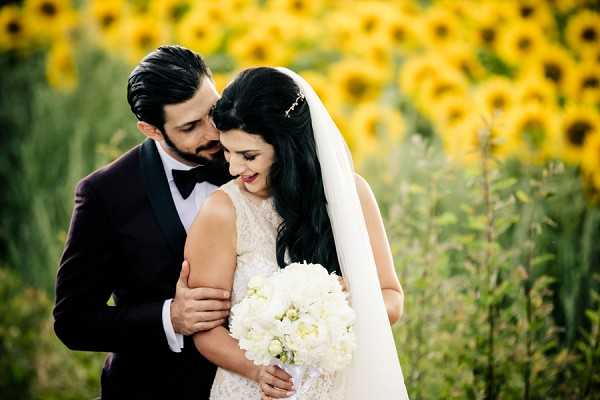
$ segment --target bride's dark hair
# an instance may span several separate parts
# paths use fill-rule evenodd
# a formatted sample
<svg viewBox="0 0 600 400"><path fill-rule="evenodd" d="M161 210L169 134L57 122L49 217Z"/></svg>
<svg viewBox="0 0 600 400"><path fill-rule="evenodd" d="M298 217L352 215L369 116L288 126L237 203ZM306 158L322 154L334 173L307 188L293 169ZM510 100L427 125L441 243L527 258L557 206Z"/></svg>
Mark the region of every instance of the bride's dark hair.
<svg viewBox="0 0 600 400"><path fill-rule="evenodd" d="M276 250L277 260L280 267L285 267L284 256L287 248L292 262L303 262L320 263L330 271L340 272L330 221L327 212L320 165L317 156L309 108L304 99L298 97L300 90L291 77L273 68L260 67L245 70L239 74L233 82L226 87L221 98L212 109L212 116L216 127L225 134L231 129L239 129L251 134L258 135L274 147L275 159L267 179L276 210L283 220L278 230ZM286 116L286 112L297 100L297 104Z"/></svg>

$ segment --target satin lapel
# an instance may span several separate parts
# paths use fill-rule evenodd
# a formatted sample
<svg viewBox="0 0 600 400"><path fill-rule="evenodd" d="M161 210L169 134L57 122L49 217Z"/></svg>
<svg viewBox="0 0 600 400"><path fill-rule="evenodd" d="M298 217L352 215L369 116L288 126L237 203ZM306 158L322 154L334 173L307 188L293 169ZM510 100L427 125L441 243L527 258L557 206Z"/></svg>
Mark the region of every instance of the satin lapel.
<svg viewBox="0 0 600 400"><path fill-rule="evenodd" d="M167 242L177 258L182 258L183 254L186 237L186 233L176 209L168 184L161 159L155 144L152 140L146 139L140 148L141 169L145 187L154 213Z"/></svg>

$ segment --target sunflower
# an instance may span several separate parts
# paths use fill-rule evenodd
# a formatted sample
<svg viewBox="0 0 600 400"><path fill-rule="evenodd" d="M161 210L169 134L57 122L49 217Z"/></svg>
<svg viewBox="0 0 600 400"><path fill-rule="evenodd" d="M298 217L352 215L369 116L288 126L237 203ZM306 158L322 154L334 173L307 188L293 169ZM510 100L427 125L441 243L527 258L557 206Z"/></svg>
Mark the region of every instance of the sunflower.
<svg viewBox="0 0 600 400"><path fill-rule="evenodd" d="M560 124L560 129L561 139L559 143L560 151L560 156L566 161L573 164L579 164L581 161L584 147L588 138L595 134L600 134L600 114L592 107L580 105L568 106L562 114Z"/></svg>
<svg viewBox="0 0 600 400"><path fill-rule="evenodd" d="M339 107L335 106L328 106L328 111L338 129L342 135L352 155L353 161L356 168L360 167L367 155L364 140L364 138L357 134L354 130L350 128L350 124L348 121L348 117L343 113Z"/></svg>
<svg viewBox="0 0 600 400"><path fill-rule="evenodd" d="M270 12L259 12L255 18L256 22L261 28L261 30L271 35L272 39L281 42L289 42L304 36L314 34L316 30L312 28L313 21L308 19L304 20L284 12L280 11L272 11ZM289 44L284 45L289 46Z"/></svg>
<svg viewBox="0 0 600 400"><path fill-rule="evenodd" d="M74 57L72 45L67 40L55 41L47 55L46 70L46 76L48 81L51 86L58 90L67 92L71 91L76 87L78 77L76 65Z"/></svg>
<svg viewBox="0 0 600 400"><path fill-rule="evenodd" d="M556 11L561 14L563 14L567 13L577 6L577 1L571 0L547 0L548 4Z"/></svg>
<svg viewBox="0 0 600 400"><path fill-rule="evenodd" d="M448 63L457 70L462 72L469 80L480 80L485 74L485 69L479 60L475 49L465 43L454 43L443 50L444 55Z"/></svg>
<svg viewBox="0 0 600 400"><path fill-rule="evenodd" d="M274 10L281 12L288 15L304 18L311 18L317 15L322 9L324 5L322 0L273 0L268 3L268 6Z"/></svg>
<svg viewBox="0 0 600 400"><path fill-rule="evenodd" d="M151 0L149 7L149 14L160 20L168 23L175 24L180 21L191 8L191 0ZM210 5L205 5L204 8Z"/></svg>
<svg viewBox="0 0 600 400"><path fill-rule="evenodd" d="M364 147L365 152L369 154L374 152L378 147L378 145L397 143L405 134L405 123L400 113L396 110L388 106L373 104L365 104L357 108L352 117L351 122L357 136L361 138L361 142Z"/></svg>
<svg viewBox="0 0 600 400"><path fill-rule="evenodd" d="M484 3L475 8L474 6L470 16L472 23L473 34L476 44L480 47L486 48L491 50L495 50L497 46L500 28L507 18L506 14L502 12L503 8L497 5L488 3Z"/></svg>
<svg viewBox="0 0 600 400"><path fill-rule="evenodd" d="M506 119L506 124L501 127L505 129L506 139L506 150L509 154L514 155L526 163L539 164L543 162L556 153L555 147L558 140L558 125L555 110L546 108L536 104L532 104L524 107L514 107Z"/></svg>
<svg viewBox="0 0 600 400"><path fill-rule="evenodd" d="M438 66L441 61L438 57L430 55L421 55L410 58L401 66L400 71L399 82L398 80L400 90L410 96L416 96L423 84L437 76L439 74L439 70Z"/></svg>
<svg viewBox="0 0 600 400"><path fill-rule="evenodd" d="M463 36L459 20L450 12L438 6L431 6L422 18L420 32L426 45L432 48L443 48L460 40Z"/></svg>
<svg viewBox="0 0 600 400"><path fill-rule="evenodd" d="M263 29L257 29L233 40L231 44L231 53L235 58L240 66L281 65L287 65L291 58L288 48L280 42L273 41L271 35Z"/></svg>
<svg viewBox="0 0 600 400"><path fill-rule="evenodd" d="M352 51L357 40L360 36L358 25L356 20L351 15L341 12L336 12L328 16L325 22L325 40L328 48L334 49L344 53Z"/></svg>
<svg viewBox="0 0 600 400"><path fill-rule="evenodd" d="M436 5L440 7L449 12L460 20L463 21L469 18L471 14L473 9L480 6L477 1L473 0L463 0L459 1L451 0L437 0Z"/></svg>
<svg viewBox="0 0 600 400"><path fill-rule="evenodd" d="M597 189L600 190L600 134L597 132L588 136L583 148L582 153L581 165L585 176L589 177L589 178Z"/></svg>
<svg viewBox="0 0 600 400"><path fill-rule="evenodd" d="M369 38L362 37L357 40L355 49L353 53L379 70L380 79L388 80L392 77L393 55L386 38L381 34L377 35L373 35Z"/></svg>
<svg viewBox="0 0 600 400"><path fill-rule="evenodd" d="M186 14L176 27L176 40L184 46L206 55L211 54L217 50L223 39L223 31L222 27L206 14L202 8L199 7Z"/></svg>
<svg viewBox="0 0 600 400"><path fill-rule="evenodd" d="M217 2L195 2L196 6L201 8L208 3L213 8L220 8L220 12L224 14L228 25L227 28L236 32L246 32L248 29L248 21L252 21L252 26L259 26L255 23L257 16L265 14L255 0L221 0Z"/></svg>
<svg viewBox="0 0 600 400"><path fill-rule="evenodd" d="M371 64L357 60L347 59L332 66L329 75L332 77L333 85L339 93L342 100L351 104L357 104L373 100L379 96L383 85L383 82L377 68Z"/></svg>
<svg viewBox="0 0 600 400"><path fill-rule="evenodd" d="M516 15L519 20L532 25L541 27L546 32L551 32L554 28L554 18L551 10L546 3L538 0L519 0L507 3L508 6L513 8L512 12Z"/></svg>
<svg viewBox="0 0 600 400"><path fill-rule="evenodd" d="M439 75L432 78L424 83L417 97L417 104L422 112L430 117L433 112L439 105L442 101L449 97L457 96L462 97L466 97L468 92L468 83L462 74L448 67L440 66L441 70Z"/></svg>
<svg viewBox="0 0 600 400"><path fill-rule="evenodd" d="M399 49L404 51L416 48L418 40L415 31L416 27L414 22L414 18L404 13L396 12L386 16L383 28L382 29L382 35L387 36L387 41L392 48Z"/></svg>
<svg viewBox="0 0 600 400"><path fill-rule="evenodd" d="M516 102L514 91L514 87L512 81L504 77L496 76L480 84L476 91L475 99L479 105L479 110L488 118L494 119L498 115L501 117L513 108Z"/></svg>
<svg viewBox="0 0 600 400"><path fill-rule="evenodd" d="M356 8L351 11L358 25L358 30L361 35L369 37L373 35L376 35L384 31L386 22L386 15L393 15L396 11L387 4L375 1L368 1L363 3L354 4Z"/></svg>
<svg viewBox="0 0 600 400"><path fill-rule="evenodd" d="M98 28L101 32L105 32L113 30L118 25L122 19L125 5L123 0L96 0L89 2L90 11L93 19Z"/></svg>
<svg viewBox="0 0 600 400"><path fill-rule="evenodd" d="M516 65L528 58L536 54L542 46L546 44L547 42L541 30L538 26L527 23L516 21L503 27L499 37L498 49L499 55L510 64Z"/></svg>
<svg viewBox="0 0 600 400"><path fill-rule="evenodd" d="M515 83L516 87L516 95L517 99L521 105L534 104L538 104L542 106L551 108L556 106L558 102L557 94L555 88L551 83L544 79L532 74L524 77Z"/></svg>
<svg viewBox="0 0 600 400"><path fill-rule="evenodd" d="M600 66L600 47L596 49L587 50L581 54L583 64L591 64L595 65Z"/></svg>
<svg viewBox="0 0 600 400"><path fill-rule="evenodd" d="M475 115L470 115L461 123L451 128L448 126L442 136L444 149L448 158L452 161L468 166L479 165L484 150L483 145L487 143L490 156L497 159L501 159L505 158L504 139L500 130L486 124L484 120Z"/></svg>
<svg viewBox="0 0 600 400"><path fill-rule="evenodd" d="M316 93L325 105L329 108L329 106L333 106L335 102L335 98L331 95L334 93L330 89L328 79L326 76L319 72L312 70L302 71L301 76L310 84Z"/></svg>
<svg viewBox="0 0 600 400"><path fill-rule="evenodd" d="M136 63L147 54L158 47L165 39L161 24L156 20L144 15L137 15L128 20L125 26L124 25L126 38L128 58L131 63Z"/></svg>
<svg viewBox="0 0 600 400"><path fill-rule="evenodd" d="M99 41L106 49L110 50L121 49L123 42L123 22L126 17L127 7L123 0L95 0L88 3L89 9L89 15L91 19L91 23L100 37Z"/></svg>
<svg viewBox="0 0 600 400"><path fill-rule="evenodd" d="M558 89L562 93L566 88L569 74L571 74L575 66L575 62L564 48L554 45L549 45L540 49L538 53L528 61L523 69L524 75L534 75L542 77Z"/></svg>
<svg viewBox="0 0 600 400"><path fill-rule="evenodd" d="M600 48L600 14L589 10L582 10L569 19L565 32L566 39L571 49L580 54L586 51Z"/></svg>
<svg viewBox="0 0 600 400"><path fill-rule="evenodd" d="M75 28L77 21L77 15L71 5L71 0L26 0L24 4L24 10L27 21L27 25L31 27L31 31L39 40L48 41L54 38L58 38L70 32Z"/></svg>
<svg viewBox="0 0 600 400"><path fill-rule="evenodd" d="M591 64L579 64L569 77L568 92L572 101L596 104L600 101L600 66Z"/></svg>
<svg viewBox="0 0 600 400"><path fill-rule="evenodd" d="M456 96L450 96L443 100L433 112L434 121L439 129L441 137L450 132L463 124L473 115L473 111L475 108L471 103L470 99Z"/></svg>
<svg viewBox="0 0 600 400"><path fill-rule="evenodd" d="M0 48L8 50L21 49L26 47L28 43L28 39L27 28L24 22L21 10L19 7L12 5L8 5L0 8Z"/></svg>

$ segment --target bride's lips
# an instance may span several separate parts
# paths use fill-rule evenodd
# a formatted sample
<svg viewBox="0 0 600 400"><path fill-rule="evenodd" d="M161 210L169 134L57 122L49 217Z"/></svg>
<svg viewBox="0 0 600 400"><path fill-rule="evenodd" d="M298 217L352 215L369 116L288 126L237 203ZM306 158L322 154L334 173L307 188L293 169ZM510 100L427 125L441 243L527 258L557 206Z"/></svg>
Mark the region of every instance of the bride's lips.
<svg viewBox="0 0 600 400"><path fill-rule="evenodd" d="M255 180L258 175L259 174L254 174L254 175L247 177L241 176L241 180L245 183L251 183Z"/></svg>

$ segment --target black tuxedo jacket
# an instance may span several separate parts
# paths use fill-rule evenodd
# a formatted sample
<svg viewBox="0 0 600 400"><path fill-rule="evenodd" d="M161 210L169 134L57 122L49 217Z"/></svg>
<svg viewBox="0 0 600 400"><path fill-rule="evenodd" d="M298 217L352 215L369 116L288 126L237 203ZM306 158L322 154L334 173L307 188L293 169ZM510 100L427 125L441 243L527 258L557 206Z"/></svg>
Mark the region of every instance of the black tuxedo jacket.
<svg viewBox="0 0 600 400"><path fill-rule="evenodd" d="M102 400L121 399L208 399L216 368L196 351L192 339L186 336L183 352L175 353L169 349L162 323L162 307L165 300L174 297L176 284L180 272L186 235L173 201L162 163L154 142L147 140L112 163L81 180L76 189L75 204L67 240L58 271L56 286L56 303L53 311L56 335L72 350L109 352L102 373ZM106 305L112 294L115 305ZM229 176L224 172L223 184Z"/></svg>

